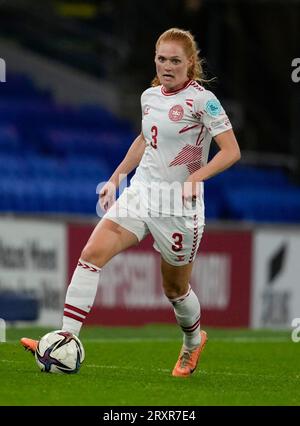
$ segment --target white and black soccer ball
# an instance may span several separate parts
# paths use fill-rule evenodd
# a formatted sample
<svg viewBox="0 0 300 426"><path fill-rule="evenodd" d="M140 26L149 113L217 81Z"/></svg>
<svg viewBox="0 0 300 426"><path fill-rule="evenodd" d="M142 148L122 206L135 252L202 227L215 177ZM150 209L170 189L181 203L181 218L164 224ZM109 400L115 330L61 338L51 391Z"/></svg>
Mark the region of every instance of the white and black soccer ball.
<svg viewBox="0 0 300 426"><path fill-rule="evenodd" d="M78 372L83 361L84 361L85 355L84 349L82 344L78 337L68 332L60 330L56 330L45 335L40 339L35 354L35 358L38 366L42 372L55 373L65 373L70 374Z"/></svg>

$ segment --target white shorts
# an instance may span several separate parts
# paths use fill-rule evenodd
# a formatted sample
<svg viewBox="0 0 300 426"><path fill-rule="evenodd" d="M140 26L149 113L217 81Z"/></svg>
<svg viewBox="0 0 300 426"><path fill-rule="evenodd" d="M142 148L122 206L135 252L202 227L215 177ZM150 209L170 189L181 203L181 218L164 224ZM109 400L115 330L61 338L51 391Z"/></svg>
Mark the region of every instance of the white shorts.
<svg viewBox="0 0 300 426"><path fill-rule="evenodd" d="M204 219L202 215L195 214L191 216L170 216L166 217L162 216L157 217L153 217L149 214L145 216L139 214L135 207L136 198L136 194L131 187L125 189L119 198L103 217L103 218L112 220L129 231L135 234L138 240L141 241L150 233L154 239L154 248L159 251L163 259L168 263L175 266L181 266L193 262L197 252L202 236L204 228Z"/></svg>

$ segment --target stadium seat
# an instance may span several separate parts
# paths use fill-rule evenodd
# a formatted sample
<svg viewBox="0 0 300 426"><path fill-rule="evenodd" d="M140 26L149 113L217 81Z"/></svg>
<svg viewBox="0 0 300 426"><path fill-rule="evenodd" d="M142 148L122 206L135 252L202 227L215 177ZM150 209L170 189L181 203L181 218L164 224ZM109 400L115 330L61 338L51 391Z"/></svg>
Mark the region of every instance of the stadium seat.
<svg viewBox="0 0 300 426"><path fill-rule="evenodd" d="M106 181L123 158L136 135L128 121L119 118L99 105L86 105L78 107L56 104L47 92L35 86L31 79L22 74L9 74L10 84L3 86L3 95L0 100L0 210L3 212L95 214L98 197L96 193L97 184ZM278 222L300 222L300 189L292 185L287 174L283 169L246 166L238 164L228 170L210 179L205 182L205 199L206 219L213 220L227 219Z"/></svg>
<svg viewBox="0 0 300 426"><path fill-rule="evenodd" d="M262 188L257 188L245 187L243 188L231 188L231 190L226 193L226 198L228 213L228 215L234 219L259 222L298 223L300 222L300 188L287 187L266 190Z"/></svg>
<svg viewBox="0 0 300 426"><path fill-rule="evenodd" d="M16 127L12 124L6 124L2 123L4 124L0 124L0 153L16 153L20 148L20 139L18 131Z"/></svg>

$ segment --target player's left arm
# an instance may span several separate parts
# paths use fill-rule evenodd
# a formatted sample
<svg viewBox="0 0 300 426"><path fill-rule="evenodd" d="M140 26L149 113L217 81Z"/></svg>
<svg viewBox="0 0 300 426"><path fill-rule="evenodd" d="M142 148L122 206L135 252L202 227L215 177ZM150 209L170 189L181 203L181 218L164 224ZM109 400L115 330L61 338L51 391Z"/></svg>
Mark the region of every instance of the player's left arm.
<svg viewBox="0 0 300 426"><path fill-rule="evenodd" d="M231 166L238 161L241 157L240 149L234 133L232 129L230 129L215 136L214 139L220 149L216 155L203 167L198 170L189 176L186 182L192 182L193 191L193 195L197 194L198 192L196 187L198 182L204 181L217 174L225 170Z"/></svg>
<svg viewBox="0 0 300 426"><path fill-rule="evenodd" d="M214 137L214 139L220 149L216 155L203 167L198 170L190 176L190 180L199 182L204 181L213 176L225 170L231 166L235 163L240 160L241 156L240 149L234 133L232 129L223 132Z"/></svg>

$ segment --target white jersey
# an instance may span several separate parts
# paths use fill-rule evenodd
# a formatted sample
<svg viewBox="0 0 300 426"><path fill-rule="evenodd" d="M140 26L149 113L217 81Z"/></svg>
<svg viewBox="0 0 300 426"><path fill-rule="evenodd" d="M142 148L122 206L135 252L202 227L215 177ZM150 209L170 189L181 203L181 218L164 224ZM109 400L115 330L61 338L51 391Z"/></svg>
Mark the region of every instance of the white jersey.
<svg viewBox="0 0 300 426"><path fill-rule="evenodd" d="M231 128L231 124L220 103L213 93L205 89L194 80L190 80L182 89L172 92L166 92L162 86L153 87L146 90L141 97L142 115L142 132L146 142L146 146L144 154L133 178L130 183L144 189L145 193L156 185L180 183L181 187L189 176L207 163L211 139L215 136ZM147 209L164 212L160 202L152 201ZM200 190L203 191L203 183Z"/></svg>

